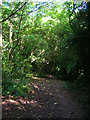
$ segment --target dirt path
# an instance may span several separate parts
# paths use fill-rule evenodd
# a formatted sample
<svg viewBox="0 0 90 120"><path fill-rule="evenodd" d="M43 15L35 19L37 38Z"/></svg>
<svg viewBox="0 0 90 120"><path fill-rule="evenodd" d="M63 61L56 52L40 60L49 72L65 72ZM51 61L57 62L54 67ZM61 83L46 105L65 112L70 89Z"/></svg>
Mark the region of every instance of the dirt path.
<svg viewBox="0 0 90 120"><path fill-rule="evenodd" d="M28 99L26 98L21 98L21 97L16 99L10 98L3 100L2 105L3 110L2 112L3 118L15 118L13 119L22 118L84 118L83 110L82 110L78 104L73 101L72 102L71 96L68 91L64 88L61 81L56 79L55 77L49 75L49 78L42 78L38 79L34 78L34 82L29 84L32 89L32 93L27 94L30 94L30 95ZM32 94L32 98L31 95Z"/></svg>

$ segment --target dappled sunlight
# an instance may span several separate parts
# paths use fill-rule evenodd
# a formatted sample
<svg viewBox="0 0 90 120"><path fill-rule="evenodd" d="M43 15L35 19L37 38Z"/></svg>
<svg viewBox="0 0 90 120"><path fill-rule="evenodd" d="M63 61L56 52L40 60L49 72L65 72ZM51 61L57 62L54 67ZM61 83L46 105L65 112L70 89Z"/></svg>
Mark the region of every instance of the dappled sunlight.
<svg viewBox="0 0 90 120"><path fill-rule="evenodd" d="M32 79L37 80L41 79L37 77L32 77Z"/></svg>
<svg viewBox="0 0 90 120"><path fill-rule="evenodd" d="M7 108L4 109L6 110L11 110L11 108L9 107Z"/></svg>
<svg viewBox="0 0 90 120"><path fill-rule="evenodd" d="M23 118L25 114L25 116L32 116L38 118L40 115L40 117L45 116L52 118L54 114L54 116L59 116L60 118L60 114L62 116L61 110L63 113L63 115L67 116L76 115L79 109L77 109L77 106L73 104L72 103L71 99L68 94L67 92L59 87L59 82L55 79L54 81L52 78L52 85L49 81L48 83L49 79L44 80L44 83L40 77L39 82L35 83L34 82L29 84L31 88L31 90L27 93L29 97L30 93L32 96L27 98L26 97L22 97L18 96L15 100L12 96L9 97L12 97L7 100L6 101L4 95L3 97L4 101L2 103L4 112L3 114L10 112L11 113L9 113L12 117L14 113L18 118L19 117ZM48 75L50 79L54 76L52 75ZM57 89L56 87L57 85ZM73 110L72 108L73 106ZM13 112L17 112L15 113ZM56 81L58 82L55 82ZM8 114L7 115L8 117Z"/></svg>
<svg viewBox="0 0 90 120"><path fill-rule="evenodd" d="M34 83L33 82L33 87L38 90L39 90L39 87Z"/></svg>
<svg viewBox="0 0 90 120"><path fill-rule="evenodd" d="M33 100L33 99L30 100L26 98L24 98L20 97L22 98L11 99L7 99L2 102L3 103L1 104L6 106L5 110L8 110L9 109L8 105L13 105L18 106L19 109L22 109L22 104L24 108L26 106L29 105L33 107L37 107L35 106L40 107L42 107L38 104L40 104L38 100L38 103L37 100ZM36 95L35 98L37 97ZM35 87L36 87L36 86L35 85Z"/></svg>
<svg viewBox="0 0 90 120"><path fill-rule="evenodd" d="M40 77L41 78L36 77L32 77L33 80L42 80L40 81L46 80L46 78Z"/></svg>
<svg viewBox="0 0 90 120"><path fill-rule="evenodd" d="M88 81L90 75L89 64L89 57L88 55L90 51L89 41L90 37L89 36L90 26L89 22L90 14L89 15L90 7L90 2L70 2L71 0L64 2L67 0L34 0L34 2L30 2L28 0L23 2L14 2L7 0L2 4L2 19L0 22L3 26L1 38L2 36L2 44L0 48L2 47L2 89L0 89L0 94L2 91L2 100L3 114L6 118L8 117L15 118L21 118L25 117L32 118L60 118L58 117L73 118L81 115L74 106L74 102L71 98L72 96L68 94L71 92L74 94L74 89L78 94L78 96L75 95L75 100L80 102L83 107L83 104L88 105L88 90L89 86Z"/></svg>
<svg viewBox="0 0 90 120"><path fill-rule="evenodd" d="M37 85L33 84L35 86L33 87L39 89L39 87Z"/></svg>
<svg viewBox="0 0 90 120"><path fill-rule="evenodd" d="M33 100L28 100L30 101L22 99L21 99L17 100L21 103L25 105L29 104L34 107L37 106L38 106L38 105L37 101Z"/></svg>
<svg viewBox="0 0 90 120"><path fill-rule="evenodd" d="M4 100L6 101L2 102L2 105L10 103L11 104L19 105L19 102L15 100L10 99L8 100Z"/></svg>
<svg viewBox="0 0 90 120"><path fill-rule="evenodd" d="M19 98L19 102L21 102L23 104L29 104L30 102L26 100L20 99Z"/></svg>
<svg viewBox="0 0 90 120"><path fill-rule="evenodd" d="M39 105L37 102L38 101L32 100L30 102L30 106L31 104L34 108L35 107Z"/></svg>
<svg viewBox="0 0 90 120"><path fill-rule="evenodd" d="M18 106L18 108L20 111L23 107Z"/></svg>

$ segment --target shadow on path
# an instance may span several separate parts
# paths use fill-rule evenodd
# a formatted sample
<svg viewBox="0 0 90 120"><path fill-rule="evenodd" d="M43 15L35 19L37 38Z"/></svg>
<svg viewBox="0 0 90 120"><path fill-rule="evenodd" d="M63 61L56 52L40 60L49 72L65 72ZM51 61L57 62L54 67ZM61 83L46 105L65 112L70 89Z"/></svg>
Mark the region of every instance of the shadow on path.
<svg viewBox="0 0 90 120"><path fill-rule="evenodd" d="M13 119L22 118L84 118L83 110L80 107L77 103L73 102L69 93L63 86L62 82L61 81L56 79L57 78L51 75L48 75L48 78L33 78L34 82L30 83L30 86L32 90L32 92L28 92L28 98L25 98L19 97L15 99L11 97L4 99L3 98L2 107L2 114L3 118L15 118Z"/></svg>

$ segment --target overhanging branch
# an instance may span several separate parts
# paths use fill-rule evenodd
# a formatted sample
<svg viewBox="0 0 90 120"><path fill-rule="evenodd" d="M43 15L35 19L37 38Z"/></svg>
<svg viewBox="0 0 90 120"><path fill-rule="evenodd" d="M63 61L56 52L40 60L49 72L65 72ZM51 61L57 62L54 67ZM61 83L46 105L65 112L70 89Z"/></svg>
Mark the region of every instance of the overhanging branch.
<svg viewBox="0 0 90 120"><path fill-rule="evenodd" d="M6 18L1 21L0 22L1 23L7 20L14 15L26 5L29 0L26 2L19 8L14 12L10 12L12 13ZM13 9L13 11L14 11L14 10Z"/></svg>
<svg viewBox="0 0 90 120"><path fill-rule="evenodd" d="M78 6L76 8L75 5L77 4L73 3L73 9L70 15L69 16L69 24L73 31L74 31L74 29L72 25L72 22L76 19L78 18L76 13L75 10L80 7L82 6L83 2ZM74 13L75 17L76 18L71 19L71 17Z"/></svg>

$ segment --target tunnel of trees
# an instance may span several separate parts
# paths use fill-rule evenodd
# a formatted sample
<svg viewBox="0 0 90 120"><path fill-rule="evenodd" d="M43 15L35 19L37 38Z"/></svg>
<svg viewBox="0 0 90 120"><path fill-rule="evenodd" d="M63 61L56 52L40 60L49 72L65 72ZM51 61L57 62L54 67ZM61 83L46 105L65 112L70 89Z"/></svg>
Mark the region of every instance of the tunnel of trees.
<svg viewBox="0 0 90 120"><path fill-rule="evenodd" d="M2 50L2 75L3 95L18 95L18 94L22 95L22 89L23 83L27 82L33 76L41 77L39 76L41 75L48 74L52 74L58 77L58 80L61 80L73 85L86 92L89 88L90 71L89 67L90 67L89 61L90 55L90 47L89 43L90 37L90 2L63 2L65 3L57 2L15 2L11 3L7 2L3 2L2 5L2 19L0 22L1 25L2 23L2 45L3 43ZM14 82L15 78L18 82L19 79L19 85ZM87 97L85 100L87 101L88 96L84 96Z"/></svg>

